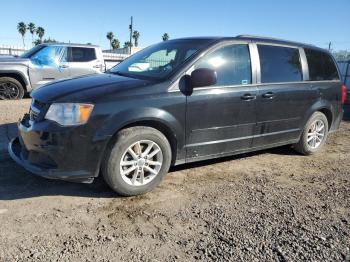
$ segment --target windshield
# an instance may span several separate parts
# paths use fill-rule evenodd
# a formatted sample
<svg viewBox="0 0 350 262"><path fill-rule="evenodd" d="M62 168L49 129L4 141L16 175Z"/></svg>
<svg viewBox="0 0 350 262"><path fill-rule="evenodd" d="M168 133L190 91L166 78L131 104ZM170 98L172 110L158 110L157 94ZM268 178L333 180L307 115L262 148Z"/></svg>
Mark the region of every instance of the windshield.
<svg viewBox="0 0 350 262"><path fill-rule="evenodd" d="M30 58L30 57L41 49L45 47L45 45L38 45L34 47L24 53L19 57L23 58Z"/></svg>
<svg viewBox="0 0 350 262"><path fill-rule="evenodd" d="M183 63L191 58L195 54L205 46L208 45L208 40L202 39L204 40L178 40L166 41L149 47L137 53L114 67L109 72L127 76L145 78L158 80L166 78L176 71Z"/></svg>

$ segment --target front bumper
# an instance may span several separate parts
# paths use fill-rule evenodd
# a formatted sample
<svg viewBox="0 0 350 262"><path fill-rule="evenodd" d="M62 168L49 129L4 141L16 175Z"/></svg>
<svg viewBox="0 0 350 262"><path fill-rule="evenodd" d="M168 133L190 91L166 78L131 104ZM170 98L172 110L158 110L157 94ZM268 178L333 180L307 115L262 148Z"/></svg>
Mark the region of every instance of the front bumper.
<svg viewBox="0 0 350 262"><path fill-rule="evenodd" d="M43 167L34 164L29 161L23 157L23 152L24 150L20 143L19 136L10 142L8 146L8 150L9 154L14 161L28 171L32 173L45 178L54 179L66 180L67 181L83 183L92 183L94 179L89 172L83 171L64 171L53 169Z"/></svg>
<svg viewBox="0 0 350 262"><path fill-rule="evenodd" d="M85 183L91 183L96 176L98 176L100 163L106 142L105 141L93 142L93 136L94 130L89 127L84 126L67 128L59 126L55 123L48 121L44 121L36 123L30 123L24 118L18 125L18 130L19 136L10 142L8 146L8 151L12 159L27 170L35 174L46 178Z"/></svg>

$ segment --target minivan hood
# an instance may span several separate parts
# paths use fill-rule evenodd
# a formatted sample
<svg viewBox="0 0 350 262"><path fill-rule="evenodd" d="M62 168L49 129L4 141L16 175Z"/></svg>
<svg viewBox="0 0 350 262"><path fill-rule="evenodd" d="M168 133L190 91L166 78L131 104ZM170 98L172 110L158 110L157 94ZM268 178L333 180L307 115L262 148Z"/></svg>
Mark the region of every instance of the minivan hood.
<svg viewBox="0 0 350 262"><path fill-rule="evenodd" d="M137 79L111 74L95 74L76 78L66 79L50 83L37 88L30 94L33 98L45 103L60 102L92 102L102 96L105 97L115 93L124 91L127 89L133 89L137 87L149 85L152 82L145 80Z"/></svg>

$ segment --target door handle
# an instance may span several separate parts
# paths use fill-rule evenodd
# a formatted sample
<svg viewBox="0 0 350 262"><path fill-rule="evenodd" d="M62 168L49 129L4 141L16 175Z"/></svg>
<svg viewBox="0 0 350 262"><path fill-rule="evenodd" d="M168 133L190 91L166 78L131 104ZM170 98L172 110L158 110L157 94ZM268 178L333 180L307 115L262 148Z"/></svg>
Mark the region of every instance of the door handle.
<svg viewBox="0 0 350 262"><path fill-rule="evenodd" d="M273 92L268 92L262 95L263 98L272 99L276 96L275 95Z"/></svg>
<svg viewBox="0 0 350 262"><path fill-rule="evenodd" d="M241 97L242 100L244 100L248 101L256 99L256 96L255 96L251 94L247 93L248 94L245 94L242 96Z"/></svg>
<svg viewBox="0 0 350 262"><path fill-rule="evenodd" d="M61 65L58 67L63 68L68 68L70 66L66 65Z"/></svg>
<svg viewBox="0 0 350 262"><path fill-rule="evenodd" d="M94 65L93 68L101 68L103 66L101 65Z"/></svg>

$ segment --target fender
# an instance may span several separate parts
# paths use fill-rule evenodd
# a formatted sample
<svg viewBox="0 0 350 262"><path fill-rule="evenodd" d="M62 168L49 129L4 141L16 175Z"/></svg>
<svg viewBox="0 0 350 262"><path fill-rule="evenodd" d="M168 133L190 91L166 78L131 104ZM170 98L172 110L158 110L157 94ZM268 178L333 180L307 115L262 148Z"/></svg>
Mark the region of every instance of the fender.
<svg viewBox="0 0 350 262"><path fill-rule="evenodd" d="M319 99L321 100L318 100L308 109L304 115L302 122L301 130L301 132L306 124L306 123L314 112L319 111L328 111L332 120L330 124L329 122L329 128L331 128L332 124L332 123L334 120L334 108L331 102L323 99ZM329 120L329 116L326 115L326 116Z"/></svg>
<svg viewBox="0 0 350 262"><path fill-rule="evenodd" d="M129 109L121 111L107 118L103 123L101 128L97 130L93 140L97 141L109 139L113 136L120 130L127 126L131 125L134 123L148 121L156 122L160 123L168 129L172 134L176 140L179 146L184 145L183 133L184 135L184 129L178 120L173 115L166 111L158 108L146 107L138 107L132 110Z"/></svg>
<svg viewBox="0 0 350 262"><path fill-rule="evenodd" d="M23 81L25 85L24 87L28 92L31 91L32 88L30 82L28 78L28 68L22 65L20 69L2 69L0 66L0 76L6 76L7 74L18 75ZM16 67L18 67L17 65Z"/></svg>

